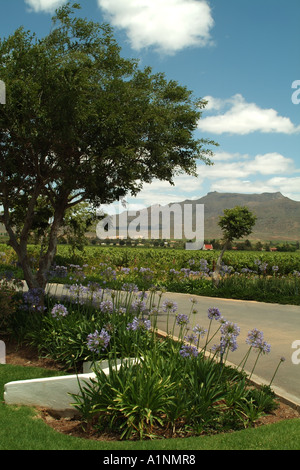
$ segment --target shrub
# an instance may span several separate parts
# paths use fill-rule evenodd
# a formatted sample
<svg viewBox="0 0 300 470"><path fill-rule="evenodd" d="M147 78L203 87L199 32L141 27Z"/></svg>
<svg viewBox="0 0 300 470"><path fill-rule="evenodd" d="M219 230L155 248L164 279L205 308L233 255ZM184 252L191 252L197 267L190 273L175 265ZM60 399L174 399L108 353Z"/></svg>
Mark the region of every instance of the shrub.
<svg viewBox="0 0 300 470"><path fill-rule="evenodd" d="M10 320L13 316L17 307L18 307L19 303L17 292L17 287L20 285L16 282L12 282L11 276L7 272L0 280L0 332L8 334L9 324L10 326Z"/></svg>

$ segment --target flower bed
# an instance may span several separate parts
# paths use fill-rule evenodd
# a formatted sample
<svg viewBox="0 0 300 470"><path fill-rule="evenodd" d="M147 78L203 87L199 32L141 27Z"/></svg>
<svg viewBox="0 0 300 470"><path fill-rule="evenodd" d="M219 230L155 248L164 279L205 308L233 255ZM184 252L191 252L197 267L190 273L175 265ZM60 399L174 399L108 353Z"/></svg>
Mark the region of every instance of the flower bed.
<svg viewBox="0 0 300 470"><path fill-rule="evenodd" d="M124 283L120 290L109 290L93 283L88 287L73 283L67 291L67 297L58 299L47 297L42 307L36 296L37 292L29 292L24 295L22 306L16 312L10 324L12 334L19 332L24 342L39 348L40 354L55 361L67 370L75 369L79 371L83 361L108 360L110 371L108 375L97 369L95 379L81 389L81 393L73 397L75 408L80 412L82 425L97 432L111 432L123 439L130 439L166 436L185 436L228 431L252 426L262 416L271 412L277 405L270 386L259 389L252 388L244 370L249 357L256 352L257 356L251 375L259 359L270 352L270 346L263 337L263 333L256 330L250 331L247 340L249 349L238 368L226 365L227 352L236 350L238 343L239 327L223 318L219 310L211 306L207 313L206 325L194 325L191 321L196 302L191 298L190 315L180 313L175 303L164 299L161 291L154 288L148 292L140 291L133 283ZM157 319L162 311L167 317L167 334L165 338L157 337ZM139 358L139 363L122 362L125 357ZM114 366L117 359L121 359L121 366L117 372ZM212 325L217 325L216 331L212 333ZM175 327L178 339L174 341Z"/></svg>

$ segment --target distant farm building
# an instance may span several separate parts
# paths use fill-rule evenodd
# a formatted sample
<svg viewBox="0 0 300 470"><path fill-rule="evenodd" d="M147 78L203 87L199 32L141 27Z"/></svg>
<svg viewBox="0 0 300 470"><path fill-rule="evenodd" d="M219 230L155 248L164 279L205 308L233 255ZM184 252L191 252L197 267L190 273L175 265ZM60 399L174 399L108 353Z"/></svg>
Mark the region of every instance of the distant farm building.
<svg viewBox="0 0 300 470"><path fill-rule="evenodd" d="M211 244L204 244L203 249L204 250L206 251L213 250L213 245Z"/></svg>

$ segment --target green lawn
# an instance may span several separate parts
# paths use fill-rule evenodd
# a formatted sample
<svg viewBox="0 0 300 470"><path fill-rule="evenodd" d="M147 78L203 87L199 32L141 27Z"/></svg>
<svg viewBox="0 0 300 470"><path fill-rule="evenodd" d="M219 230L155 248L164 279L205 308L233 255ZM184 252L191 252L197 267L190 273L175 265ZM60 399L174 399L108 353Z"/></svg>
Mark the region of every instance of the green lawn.
<svg viewBox="0 0 300 470"><path fill-rule="evenodd" d="M0 403L0 450L105 450L114 451L123 450L130 451L143 450L147 451L162 450L184 450L188 451L205 450L300 450L300 419L286 421L254 429L249 429L232 433L192 438L148 441L139 442L99 442L66 436L55 431L38 418L34 409L27 407L6 406L3 401L3 394L4 384L11 381L58 375L58 373L39 368L5 365L0 365L0 386L2 399Z"/></svg>

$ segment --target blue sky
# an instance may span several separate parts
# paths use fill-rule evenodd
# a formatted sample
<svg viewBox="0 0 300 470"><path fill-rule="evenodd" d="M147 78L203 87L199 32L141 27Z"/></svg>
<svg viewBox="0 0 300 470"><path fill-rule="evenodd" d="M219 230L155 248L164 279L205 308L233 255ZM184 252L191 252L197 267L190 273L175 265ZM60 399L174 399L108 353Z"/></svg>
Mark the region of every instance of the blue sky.
<svg viewBox="0 0 300 470"><path fill-rule="evenodd" d="M164 72L168 79L173 79L193 90L196 97L207 99L209 103L200 121L195 136L211 138L220 144L214 151L214 166L208 167L199 162L197 179L184 175L177 177L175 187L156 181L145 187L135 200L128 198L131 209L146 206L199 198L211 191L249 193L278 192L300 202L300 92L299 30L300 0L81 0L81 15L98 22L109 22L114 28L116 38L122 47L122 55L140 59L141 66L151 65L154 72ZM65 4L66 0L0 0L0 25L1 37L7 36L21 25L43 37L50 31L51 17L56 7Z"/></svg>

